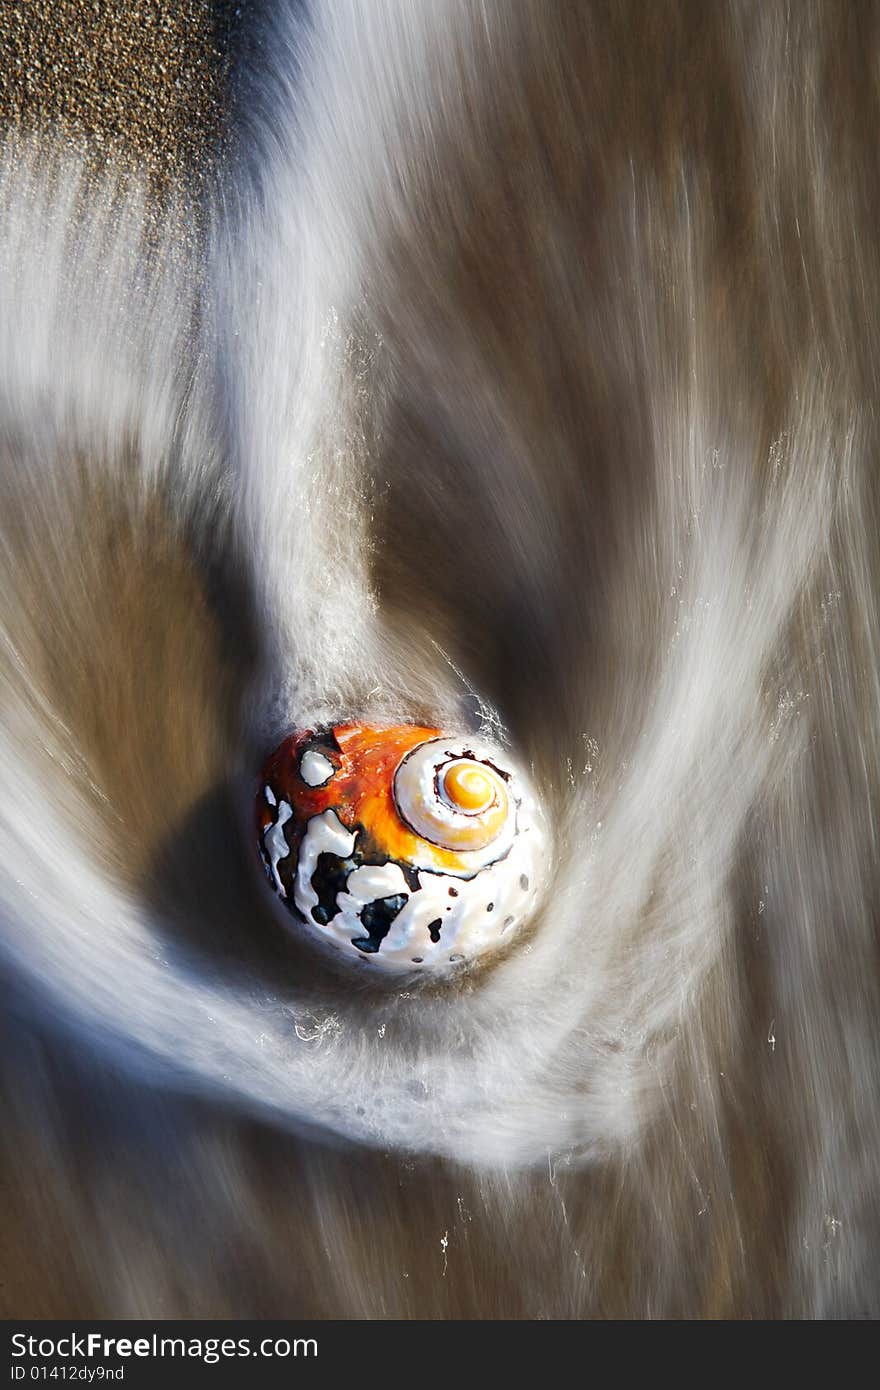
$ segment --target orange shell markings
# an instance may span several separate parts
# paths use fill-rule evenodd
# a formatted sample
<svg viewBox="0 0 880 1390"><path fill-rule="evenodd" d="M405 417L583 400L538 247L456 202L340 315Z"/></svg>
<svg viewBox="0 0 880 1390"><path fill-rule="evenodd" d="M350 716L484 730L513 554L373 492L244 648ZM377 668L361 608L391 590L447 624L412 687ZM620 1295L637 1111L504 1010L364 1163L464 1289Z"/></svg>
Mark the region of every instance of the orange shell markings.
<svg viewBox="0 0 880 1390"><path fill-rule="evenodd" d="M362 827L367 836L393 860L428 863L438 870L460 870L461 862L457 852L439 847L413 832L400 817L393 795L394 774L405 756L422 743L442 737L440 728L405 724L385 727L350 722L332 727L334 743L317 741L315 731L308 730L292 735L282 743L263 768L263 778L293 809L295 820L301 824L331 808L348 830ZM302 752L311 747L324 754L333 764L336 772L324 786L310 787L302 778L299 768ZM272 811L263 804L258 815L261 834L273 821Z"/></svg>
<svg viewBox="0 0 880 1390"><path fill-rule="evenodd" d="M443 781L444 789L452 804L462 812L474 814L486 810L492 803L495 793L493 782L483 770L471 764L455 761L446 772Z"/></svg>

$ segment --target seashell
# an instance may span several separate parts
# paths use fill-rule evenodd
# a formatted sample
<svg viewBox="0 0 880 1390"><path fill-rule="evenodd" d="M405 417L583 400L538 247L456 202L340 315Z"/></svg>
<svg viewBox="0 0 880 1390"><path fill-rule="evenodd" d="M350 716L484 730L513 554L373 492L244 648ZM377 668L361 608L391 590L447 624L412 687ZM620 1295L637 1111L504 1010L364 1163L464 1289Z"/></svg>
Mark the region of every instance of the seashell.
<svg viewBox="0 0 880 1390"><path fill-rule="evenodd" d="M292 733L268 759L262 772L256 810L259 849L269 881L286 908L314 940L337 949L351 961L395 972L443 968L482 957L511 940L536 904L547 848L543 819L529 782L507 755L470 736L452 737L435 728L407 724L385 727L346 722L329 728Z"/></svg>

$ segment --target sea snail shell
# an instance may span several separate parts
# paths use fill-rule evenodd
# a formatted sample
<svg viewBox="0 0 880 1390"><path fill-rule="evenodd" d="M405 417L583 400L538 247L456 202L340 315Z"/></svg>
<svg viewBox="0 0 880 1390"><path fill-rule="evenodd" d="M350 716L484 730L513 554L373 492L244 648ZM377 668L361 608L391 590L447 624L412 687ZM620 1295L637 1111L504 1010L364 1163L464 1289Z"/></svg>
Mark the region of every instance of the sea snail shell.
<svg viewBox="0 0 880 1390"><path fill-rule="evenodd" d="M256 809L258 841L266 873L279 898L312 937L340 950L351 962L395 972L442 968L475 959L509 942L535 905L547 847L543 821L530 785L508 756L470 737L449 737L436 728L408 725L385 727L351 723L290 734L269 758L262 771Z"/></svg>

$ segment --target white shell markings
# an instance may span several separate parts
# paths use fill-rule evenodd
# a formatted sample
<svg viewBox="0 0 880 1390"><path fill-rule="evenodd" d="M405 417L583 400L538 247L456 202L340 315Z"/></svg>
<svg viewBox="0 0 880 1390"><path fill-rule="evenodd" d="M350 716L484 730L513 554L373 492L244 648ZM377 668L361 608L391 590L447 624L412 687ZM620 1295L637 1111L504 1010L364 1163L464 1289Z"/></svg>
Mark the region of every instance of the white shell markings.
<svg viewBox="0 0 880 1390"><path fill-rule="evenodd" d="M278 862L289 855L290 850L282 828L291 819L293 812L289 803L283 800L278 807L278 818L266 831L264 835L265 851L277 891L282 897L286 898L286 892L278 872Z"/></svg>
<svg viewBox="0 0 880 1390"><path fill-rule="evenodd" d="M408 896L410 891L399 864L391 861L381 865L363 865L353 870L348 876L345 887L345 892L339 895L338 902L341 910L352 908L356 913L369 902L380 899L402 895Z"/></svg>
<svg viewBox="0 0 880 1390"><path fill-rule="evenodd" d="M358 833L347 831L333 810L329 809L310 819L300 847L295 881L294 898L297 908L308 921L314 924L311 910L319 905L319 898L312 885L312 877L317 867L319 855L323 853L333 854L344 860L351 856Z"/></svg>
<svg viewBox="0 0 880 1390"><path fill-rule="evenodd" d="M424 870L417 871L417 887L412 889L398 862L359 866L351 869L335 902L336 910L327 922L319 922L310 911L320 903L311 881L321 853L337 854L343 860L356 856L357 831L347 832L331 809L311 820L301 845L294 898L297 906L321 940L343 948L350 957L373 962L378 969L399 972L419 968L450 968L458 962L474 960L508 939L512 927L524 921L532 906L546 846L540 833L517 836L517 849L468 878ZM371 905L396 901L401 905L373 950L367 950L362 943L369 937L366 926ZM529 809L521 805L518 814L531 830L538 828Z"/></svg>
<svg viewBox="0 0 880 1390"><path fill-rule="evenodd" d="M326 756L315 750L310 749L302 754L299 768L301 779L310 787L315 788L323 786L329 781L334 774L334 765Z"/></svg>
<svg viewBox="0 0 880 1390"><path fill-rule="evenodd" d="M508 858L486 868L470 879L422 871L418 874L419 890L409 896L406 904L394 919L378 953L381 965L393 969L407 969L413 962L413 957L421 957L433 967L455 963L455 959L473 960L500 943L506 929L513 925L508 919L521 920L531 905L530 887L536 867L528 846L513 864ZM532 879L521 871L525 863L532 871Z"/></svg>

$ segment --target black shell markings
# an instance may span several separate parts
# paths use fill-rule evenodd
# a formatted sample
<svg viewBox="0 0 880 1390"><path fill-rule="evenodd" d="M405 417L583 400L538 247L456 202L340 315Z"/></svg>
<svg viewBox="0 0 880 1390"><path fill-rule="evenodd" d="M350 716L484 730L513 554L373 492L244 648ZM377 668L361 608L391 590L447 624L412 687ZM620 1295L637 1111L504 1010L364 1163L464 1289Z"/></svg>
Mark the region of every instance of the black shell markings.
<svg viewBox="0 0 880 1390"><path fill-rule="evenodd" d="M366 954L373 954L379 951L382 942L387 935L396 916L402 911L408 900L407 895L399 894L375 900L364 905L359 915L361 922L368 934L366 937L352 938L352 944Z"/></svg>
<svg viewBox="0 0 880 1390"><path fill-rule="evenodd" d="M321 925L325 925L339 913L338 894L344 890L348 876L357 865L353 858L343 859L334 853L325 851L318 855L316 866L311 878L311 885L318 898L318 904L311 909L312 918Z"/></svg>

